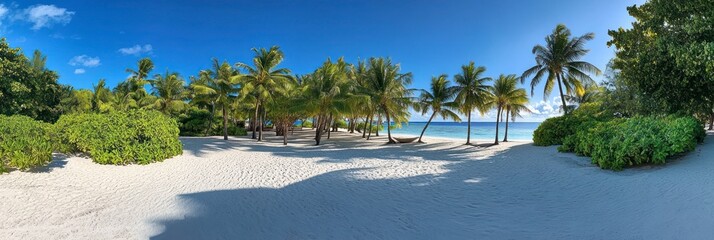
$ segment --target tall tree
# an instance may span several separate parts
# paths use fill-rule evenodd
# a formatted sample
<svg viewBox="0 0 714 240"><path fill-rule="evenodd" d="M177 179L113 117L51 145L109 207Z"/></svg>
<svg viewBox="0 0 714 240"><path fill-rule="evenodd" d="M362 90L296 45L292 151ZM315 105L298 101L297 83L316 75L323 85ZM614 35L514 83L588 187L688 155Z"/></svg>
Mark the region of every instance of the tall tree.
<svg viewBox="0 0 714 240"><path fill-rule="evenodd" d="M600 75L601 71L595 65L579 60L583 57L590 51L584 48L585 43L594 38L594 33L588 33L579 37L571 37L571 32L564 24L558 24L552 33L545 38L546 45L535 45L532 52L535 56L536 65L530 68L524 72L521 78L521 83L531 76L531 94L533 94L536 86L546 77L544 92L544 97L548 96L551 92L555 84L557 83L564 111L568 114L565 95L578 94L582 94L584 90L583 85L594 82L589 73ZM562 91L565 87L565 93Z"/></svg>
<svg viewBox="0 0 714 240"><path fill-rule="evenodd" d="M445 121L448 117L457 121L461 121L460 117L453 111L454 109L458 110L458 103L453 101L456 96L458 88L454 86L450 86L451 84L446 74L443 74L437 77L432 77L430 87L430 91L425 90L421 90L421 93L415 105L415 109L424 115L431 111L432 113L429 119L425 125L419 137L418 142L422 142L423 135L435 116L440 115Z"/></svg>
<svg viewBox="0 0 714 240"><path fill-rule="evenodd" d="M101 78L96 85L93 85L92 109L94 112L108 112L114 109L112 105L113 101L113 96L111 91L106 86L106 80Z"/></svg>
<svg viewBox="0 0 714 240"><path fill-rule="evenodd" d="M497 112L496 123L496 131L494 144L499 145L499 124L503 117L505 110L506 122L509 117L509 111L512 109L516 109L520 111L522 105L528 102L527 94L525 90L521 88L517 88L518 78L516 75L505 75L501 74L495 81L492 90L492 94L493 96L489 104L495 107ZM503 140L507 142L507 135ZM508 127L508 123L506 123L506 130Z"/></svg>
<svg viewBox="0 0 714 240"><path fill-rule="evenodd" d="M239 71L226 62L220 63L217 59L213 58L213 69L205 70L201 71L199 74L202 81L192 82L190 87L192 90L199 98L212 103L212 106L220 107L222 111L222 119L224 140L228 140L228 131L227 127L228 121L228 110L231 103L237 99L240 89L238 85L239 81Z"/></svg>
<svg viewBox="0 0 714 240"><path fill-rule="evenodd" d="M259 114L261 117L264 115L259 113L264 101L269 101L272 96L272 89L293 79L289 69L285 68L278 68L278 65L284 60L284 55L278 46L274 46L269 49L261 48L254 48L252 49L255 54L253 60L253 66L243 63L237 63L236 66L246 70L247 74L240 76L240 82L243 87L242 95L250 95L254 96L255 104L255 112L251 126L253 129L253 138L256 139L256 126L259 132L257 140L262 141L263 119L259 120Z"/></svg>
<svg viewBox="0 0 714 240"><path fill-rule="evenodd" d="M471 116L474 109L478 109L481 114L483 114L487 111L488 107L485 105L491 97L491 87L485 84L486 82L491 81L491 78L481 76L485 73L486 68L482 66L476 67L473 61L466 65L461 66L461 73L456 75L454 78L457 85L457 95L456 100L461 106L459 110L463 113L467 115L468 122L467 133L467 145L471 144L470 138L471 134Z"/></svg>
<svg viewBox="0 0 714 240"><path fill-rule="evenodd" d="M634 5L626 9L635 20L630 29L620 28L608 32L612 38L607 45L616 47L616 56L613 67L618 71L618 77L623 87L634 90L638 95L634 98L645 105L640 109L639 114L683 114L712 115L714 106L714 44L714 4L710 1L687 1L651 0L639 5Z"/></svg>
<svg viewBox="0 0 714 240"><path fill-rule="evenodd" d="M158 98L154 104L154 108L166 114L175 113L184 109L187 103L183 101L187 98L185 87L185 82L178 73L169 73L168 71L163 75L158 74L154 76L154 79L149 80L152 90L152 94Z"/></svg>
<svg viewBox="0 0 714 240"><path fill-rule="evenodd" d="M115 89L115 94L118 108L124 110L143 107L153 103L153 101L146 101L150 98L147 98L148 94L144 86L149 83L148 77L154 66L153 62L148 58L143 58L137 62L137 69L126 69L126 72L131 74L127 80L119 84Z"/></svg>
<svg viewBox="0 0 714 240"><path fill-rule="evenodd" d="M401 67L397 64L392 64L390 59L378 58L371 58L369 62L369 67L367 81L367 87L370 93L370 96L376 107L382 111L387 121L388 143L397 143L393 138L392 140L390 127L393 119L396 125L400 125L402 121L407 121L409 116L408 108L412 105L411 98L411 90L407 89L407 85L411 84L412 78L412 73L400 73Z"/></svg>

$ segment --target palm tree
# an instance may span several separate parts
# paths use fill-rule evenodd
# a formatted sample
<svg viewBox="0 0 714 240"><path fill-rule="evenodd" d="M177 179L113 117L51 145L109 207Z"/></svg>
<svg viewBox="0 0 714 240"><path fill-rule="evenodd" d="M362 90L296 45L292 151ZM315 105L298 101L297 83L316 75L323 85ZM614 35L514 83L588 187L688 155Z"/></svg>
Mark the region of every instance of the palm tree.
<svg viewBox="0 0 714 240"><path fill-rule="evenodd" d="M587 73L592 73L599 76L602 72L592 64L579 60L583 57L590 51L584 48L585 43L594 38L594 33L588 33L579 37L575 37L571 38L571 32L564 24L558 24L550 36L545 37L546 46L538 45L534 46L532 53L535 55L536 65L525 71L521 78L521 83L525 82L525 79L533 75L531 82L531 95L533 95L535 87L539 84L543 77L547 75L544 91L544 97L550 94L556 81L557 81L563 108L567 115L566 99L563 87L568 95L574 93L581 95L584 91L583 85L595 82Z"/></svg>
<svg viewBox="0 0 714 240"><path fill-rule="evenodd" d="M258 141L262 141L263 119L258 120L260 110L264 101L268 101L272 96L272 90L288 81L292 81L294 76L290 75L290 70L286 68L276 68L282 62L284 57L283 53L278 46L274 46L269 49L261 48L260 49L254 48L252 50L255 54L252 67L244 63L237 63L236 66L246 70L248 74L240 76L240 82L243 87L242 95L253 95L255 99L255 112L251 126L253 129L253 139L256 139L256 126L259 130Z"/></svg>
<svg viewBox="0 0 714 240"><path fill-rule="evenodd" d="M39 50L35 50L31 59L30 60L30 66L40 71L46 70L45 69L46 62L47 60L47 56L42 54L43 53Z"/></svg>
<svg viewBox="0 0 714 240"><path fill-rule="evenodd" d="M462 113L467 114L468 122L466 145L470 145L471 119L471 114L474 109L478 109L482 115L485 113L487 108L486 104L491 95L490 86L485 85L485 83L492 80L491 78L482 76L486 70L486 68L482 66L476 67L473 61L466 65L462 65L462 72L454 77L457 85L457 94L456 101L461 105L460 110Z"/></svg>
<svg viewBox="0 0 714 240"><path fill-rule="evenodd" d="M390 59L378 58L371 58L369 62L368 76L366 85L369 91L372 100L377 108L382 111L387 121L388 143L397 143L393 138L392 140L390 126L394 116L394 121L398 126L402 122L408 120L409 115L408 108L411 104L411 91L405 86L411 84L412 78L412 73L400 73L400 66L397 64L392 64Z"/></svg>
<svg viewBox="0 0 714 240"><path fill-rule="evenodd" d="M514 122L518 117L522 117L520 113L522 112L526 112L530 113L531 111L526 105L528 101L527 95L525 89L520 89L525 97L519 101L514 101L510 103L506 106L506 125L504 137L503 142L508 142L508 138L509 118Z"/></svg>
<svg viewBox="0 0 714 240"><path fill-rule="evenodd" d="M499 136L499 124L503 117L503 112L506 111L506 118L509 118L508 114L509 108L517 108L521 110L519 106L528 102L527 94L525 90L517 87L518 79L516 75L505 75L501 74L495 82L492 89L493 93L492 94L493 96L489 104L495 106L497 114L496 123L495 145L499 144L498 138ZM506 123L506 128L508 127L508 123ZM503 140L506 141L507 137Z"/></svg>
<svg viewBox="0 0 714 240"><path fill-rule="evenodd" d="M190 87L203 101L211 102L213 106L217 105L221 107L222 111L224 140L228 140L227 121L228 115L227 110L232 101L236 100L240 88L237 86L238 82L237 76L239 75L239 71L226 62L219 63L217 59L213 59L213 70L203 70L199 75L202 80L193 82Z"/></svg>
<svg viewBox="0 0 714 240"><path fill-rule="evenodd" d="M603 90L600 86L593 82L594 83L586 84L583 88L584 92L580 93L576 93L572 95L565 95L565 99L567 103L577 104L578 106L586 103L597 102L601 98ZM577 107L575 106L567 106L568 110L571 112ZM560 108L563 109L565 108Z"/></svg>
<svg viewBox="0 0 714 240"><path fill-rule="evenodd" d="M353 101L358 101L353 95L352 87L347 77L348 66L341 57L335 64L329 59L320 67L311 74L303 76L301 79L304 87L301 100L296 102L301 104L305 112L312 116L316 116L316 120L312 123L315 127L315 137L316 145L320 144L322 136L326 129L329 135L329 128L332 124L333 119L346 112Z"/></svg>
<svg viewBox="0 0 714 240"><path fill-rule="evenodd" d="M458 104L452 100L456 97L457 89L455 86L450 86L450 82L446 74L443 74L437 77L432 77L431 84L431 91L421 90L421 94L415 106L416 110L421 112L422 115L427 114L430 110L433 112L423 129L419 137L418 142L422 143L422 138L426 130L433 119L436 115L440 115L445 120L449 118L459 121L461 120L458 115L451 109L458 109Z"/></svg>
<svg viewBox="0 0 714 240"><path fill-rule="evenodd" d="M138 66L136 70L130 69L125 70L132 75L127 80L119 84L115 89L115 95L118 95L117 103L123 111L131 108L137 108L149 104L144 98L148 95L144 87L149 82L147 78L154 67L153 62L148 58L144 58L138 61Z"/></svg>
<svg viewBox="0 0 714 240"><path fill-rule="evenodd" d="M152 94L158 98L155 102L155 108L164 113L168 114L179 111L184 108L186 104L184 101L186 99L185 82L179 75L178 73L170 73L167 71L163 76L159 74L155 75L154 79L149 80L152 88Z"/></svg>
<svg viewBox="0 0 714 240"><path fill-rule="evenodd" d="M112 92L106 86L106 80L101 78L96 85L93 85L93 90L94 94L92 100L92 107L93 111L98 112L107 112L112 110L112 106L113 98Z"/></svg>

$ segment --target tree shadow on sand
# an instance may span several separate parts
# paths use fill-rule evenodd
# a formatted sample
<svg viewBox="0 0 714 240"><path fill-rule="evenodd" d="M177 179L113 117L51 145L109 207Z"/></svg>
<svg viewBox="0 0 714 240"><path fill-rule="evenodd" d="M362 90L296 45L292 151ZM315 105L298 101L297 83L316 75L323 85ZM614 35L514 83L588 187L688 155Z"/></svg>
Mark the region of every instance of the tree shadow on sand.
<svg viewBox="0 0 714 240"><path fill-rule="evenodd" d="M688 221L690 236L711 236L714 232L708 225L714 221L714 207L703 202L690 202L672 212L668 210L650 211L647 206L664 206L673 204L664 195L696 194L688 189L675 187L681 184L692 184L676 175L649 175L648 170L632 169L620 173L600 170L597 166L587 165L589 159L556 152L555 147L537 147L526 144L514 146L499 154L474 161L468 154L469 149L457 147L436 152L428 150L431 146L384 146L370 151L369 156L382 158L387 161L412 157L427 160L450 160L443 174L381 179L364 179L362 173L374 170L360 168L329 172L280 188L251 188L201 192L179 195L178 199L186 214L180 219L161 219L153 222L163 227L163 231L150 239L570 239L617 238L642 239L680 237L675 230L670 232L674 235L664 235L651 229L661 228L671 221L687 221L690 217L698 221ZM247 147L251 151L266 151L281 156L302 157L323 154L325 162L345 162L364 157L339 150L341 146L333 146L334 153L318 149L262 145L244 145L237 142L238 147ZM677 167L714 170L714 163L696 158ZM630 191L622 185L639 184L645 182L653 185L666 184L668 192L642 186L640 191ZM622 208L617 203L629 202L639 200L641 205L629 204L630 208ZM712 143L704 143L709 147L699 154L712 154ZM529 164L528 161L543 161L539 164ZM638 170L645 174L627 174ZM605 183L610 187L592 187ZM713 191L702 197L714 197ZM662 171L677 171L670 168Z"/></svg>

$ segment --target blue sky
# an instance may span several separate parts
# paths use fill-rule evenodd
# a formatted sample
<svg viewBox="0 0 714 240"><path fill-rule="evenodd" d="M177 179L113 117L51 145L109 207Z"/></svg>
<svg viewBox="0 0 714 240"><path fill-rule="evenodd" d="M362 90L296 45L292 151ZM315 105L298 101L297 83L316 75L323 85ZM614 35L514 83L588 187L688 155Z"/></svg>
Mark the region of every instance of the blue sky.
<svg viewBox="0 0 714 240"><path fill-rule="evenodd" d="M594 31L596 38L586 45L592 51L585 59L604 70L607 63L614 55L614 50L606 46L608 29L630 26L631 19L625 8L645 0L599 0L577 1L554 0L526 1L505 0L499 1L253 1L141 1L83 1L76 0L50 1L0 1L0 35L7 38L12 47L20 47L28 53L37 48L48 56L47 67L60 73L60 82L79 88L89 88L102 77L112 86L127 78L126 68L134 68L138 59L148 56L155 61L155 72L176 71L186 78L209 66L212 57L231 62L248 62L252 56L251 48L279 45L286 55L283 65L298 74L310 73L328 57L336 58L343 56L349 61L376 56L389 57L401 64L403 71L414 73L413 88L427 88L431 77L444 73L452 76L458 72L461 65L473 61L488 68L486 76L496 77L500 74L520 74L535 63L530 51L535 44L543 43L543 39L559 23L567 24L575 36ZM524 121L539 121L556 113L559 102L554 93L544 99L540 85L530 103L536 114L528 115ZM476 121L494 121L492 113ZM426 119L413 113L412 120Z"/></svg>

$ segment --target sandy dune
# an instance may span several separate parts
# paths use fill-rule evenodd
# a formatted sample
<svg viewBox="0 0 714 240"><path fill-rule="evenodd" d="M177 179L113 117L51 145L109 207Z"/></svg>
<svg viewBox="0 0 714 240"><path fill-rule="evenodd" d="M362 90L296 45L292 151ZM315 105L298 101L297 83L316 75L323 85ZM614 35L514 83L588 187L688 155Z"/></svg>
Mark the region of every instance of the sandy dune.
<svg viewBox="0 0 714 240"><path fill-rule="evenodd" d="M274 135L262 144L241 137L224 141L219 138L183 138L185 151L182 156L146 166L108 166L95 164L86 158L57 156L51 166L34 172L14 172L0 176L0 238L5 239L406 239L707 239L714 236L714 150L711 137L694 152L665 166L630 169L620 172L603 171L589 163L589 159L558 153L554 147L535 147L527 143L509 143L491 147L472 147L441 139L430 139L428 144L383 145L384 137L367 142L354 135L336 133L320 147L313 146L306 131L290 137L301 137L285 148Z"/></svg>

